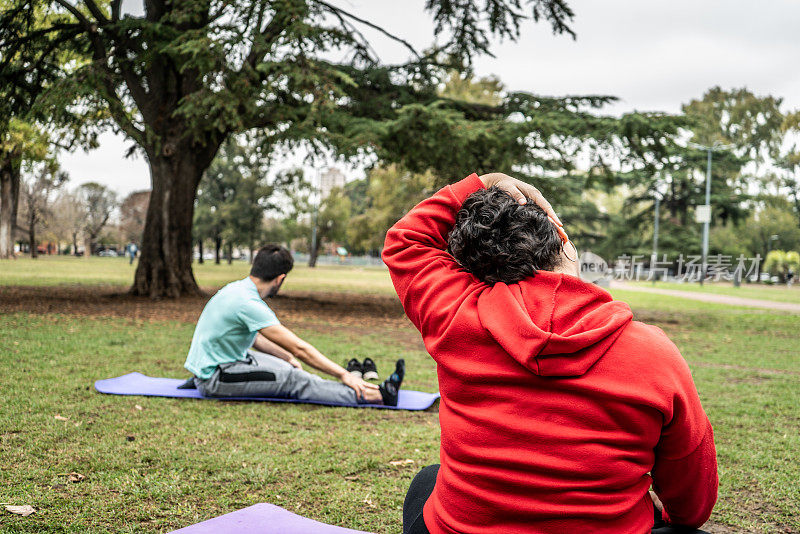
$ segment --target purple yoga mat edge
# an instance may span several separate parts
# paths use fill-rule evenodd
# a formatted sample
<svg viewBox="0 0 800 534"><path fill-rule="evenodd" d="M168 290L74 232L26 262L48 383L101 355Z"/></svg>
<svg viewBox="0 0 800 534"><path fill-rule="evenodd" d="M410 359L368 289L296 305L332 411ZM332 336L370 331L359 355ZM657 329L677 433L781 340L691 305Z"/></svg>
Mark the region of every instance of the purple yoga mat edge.
<svg viewBox="0 0 800 534"><path fill-rule="evenodd" d="M293 513L278 506L267 503L261 503L173 531L169 534L315 534L371 534L371 533L325 524Z"/></svg>

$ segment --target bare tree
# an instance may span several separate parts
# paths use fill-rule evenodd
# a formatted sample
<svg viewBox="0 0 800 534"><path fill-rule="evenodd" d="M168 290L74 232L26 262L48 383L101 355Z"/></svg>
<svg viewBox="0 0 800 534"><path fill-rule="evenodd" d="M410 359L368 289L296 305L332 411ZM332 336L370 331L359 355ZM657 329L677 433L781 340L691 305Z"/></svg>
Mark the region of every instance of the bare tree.
<svg viewBox="0 0 800 534"><path fill-rule="evenodd" d="M86 213L82 202L78 194L74 192L63 191L53 203L53 225L57 234L62 239L71 243L72 247L72 254L77 256L78 250L78 238L82 234L85 223Z"/></svg>
<svg viewBox="0 0 800 534"><path fill-rule="evenodd" d="M85 247L87 257L93 253L95 249L97 238L100 233L109 220L111 214L116 206L116 195L107 187L95 182L91 182L80 185L77 192L83 206L84 212L84 223L83 228L86 242Z"/></svg>
<svg viewBox="0 0 800 534"><path fill-rule="evenodd" d="M21 183L20 191L22 198L29 239L31 257L35 259L38 255L38 245L36 237L36 229L50 214L50 206L52 193L63 185L68 179L68 175L64 172L59 170L58 164L52 160L35 164L30 166L30 173Z"/></svg>
<svg viewBox="0 0 800 534"><path fill-rule="evenodd" d="M142 235L143 235L148 207L150 198L150 190L138 191L130 193L122 202L120 206L120 227L124 235L124 239L141 244Z"/></svg>

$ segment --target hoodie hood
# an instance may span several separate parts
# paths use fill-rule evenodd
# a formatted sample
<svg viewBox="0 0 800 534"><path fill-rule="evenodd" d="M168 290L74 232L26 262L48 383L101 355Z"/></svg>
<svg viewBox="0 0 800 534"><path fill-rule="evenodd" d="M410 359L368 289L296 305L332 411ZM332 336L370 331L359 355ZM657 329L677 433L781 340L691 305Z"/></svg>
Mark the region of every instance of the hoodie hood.
<svg viewBox="0 0 800 534"><path fill-rule="evenodd" d="M627 304L613 300L609 293L596 285L585 282L573 276L539 270L534 277L510 285L498 283L484 291L478 298L478 315L483 326L509 355L536 375L565 377L583 375L601 358L632 319L632 312Z"/></svg>

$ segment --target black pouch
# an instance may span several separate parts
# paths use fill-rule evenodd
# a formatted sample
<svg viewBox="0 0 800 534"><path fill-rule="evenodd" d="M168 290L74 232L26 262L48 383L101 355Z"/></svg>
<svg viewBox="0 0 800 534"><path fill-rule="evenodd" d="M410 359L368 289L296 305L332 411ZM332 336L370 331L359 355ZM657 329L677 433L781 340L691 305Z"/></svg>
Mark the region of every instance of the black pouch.
<svg viewBox="0 0 800 534"><path fill-rule="evenodd" d="M194 380L196 379L193 377L187 380L182 384L177 387L177 389L197 389Z"/></svg>

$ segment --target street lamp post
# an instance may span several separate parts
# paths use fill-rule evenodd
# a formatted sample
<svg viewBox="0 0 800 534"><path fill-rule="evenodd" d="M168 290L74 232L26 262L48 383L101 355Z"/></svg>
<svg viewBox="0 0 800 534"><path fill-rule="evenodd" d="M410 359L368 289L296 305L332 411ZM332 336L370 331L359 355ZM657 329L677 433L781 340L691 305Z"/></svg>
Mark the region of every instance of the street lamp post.
<svg viewBox="0 0 800 534"><path fill-rule="evenodd" d="M653 250L653 258L657 257L658 249L659 226L660 196L656 195L655 202L654 225Z"/></svg>
<svg viewBox="0 0 800 534"><path fill-rule="evenodd" d="M311 249L309 252L309 267L315 267L317 258L315 256L315 252L317 247L318 231L317 227L318 225L318 221L319 205L321 201L320 184L321 180L319 170L316 170L316 179L312 185L312 194L314 198L313 206L314 210L312 217Z"/></svg>
<svg viewBox="0 0 800 534"><path fill-rule="evenodd" d="M707 148L707 168L705 194L705 204L708 214L705 220L703 228L702 249L702 271L700 281L701 287L704 283L704 280L707 273L707 261L709 242L710 210L711 171L712 159L712 152L713 148Z"/></svg>
<svg viewBox="0 0 800 534"><path fill-rule="evenodd" d="M653 270L657 261L658 253L659 225L660 219L660 205L662 193L661 190L661 182L657 177L654 189L655 202L654 217L653 251L651 261L651 275L653 278L653 285L655 285L656 280Z"/></svg>
<svg viewBox="0 0 800 534"><path fill-rule="evenodd" d="M702 256L702 267L700 279L700 285L702 286L707 273L708 263L709 233L711 214L710 198L711 186L712 152L716 150L732 148L735 145L722 145L715 143L711 146L706 146L693 143L689 143L693 147L707 151L707 162L705 192L705 203L703 213Z"/></svg>

